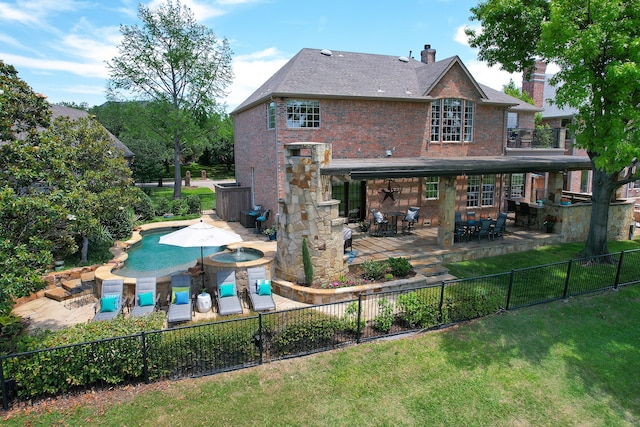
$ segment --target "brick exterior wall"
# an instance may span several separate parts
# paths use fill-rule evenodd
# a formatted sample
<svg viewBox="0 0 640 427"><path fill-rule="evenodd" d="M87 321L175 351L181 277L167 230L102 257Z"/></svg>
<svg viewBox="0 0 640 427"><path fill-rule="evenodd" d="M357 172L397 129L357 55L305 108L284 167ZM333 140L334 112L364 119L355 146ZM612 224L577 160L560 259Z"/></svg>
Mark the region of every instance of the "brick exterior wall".
<svg viewBox="0 0 640 427"><path fill-rule="evenodd" d="M320 127L292 129L286 128L286 98L276 98L276 129L267 130L267 106L269 101L234 115L235 131L236 180L243 185L251 185L251 172L253 168L256 203L277 213L277 200L284 198L283 147L285 143L302 142L316 142L331 143L333 158L384 158L388 149L394 157L435 157L502 156L506 140L506 107L483 105L477 102L480 94L460 65L454 65L429 95L438 98L459 98L475 101L473 142L430 142L430 102L405 102L376 100L320 99ZM421 179L394 180L393 185L403 187L394 205L403 210L410 206L422 206L420 218L436 226L438 201L424 201L424 186ZM387 181L368 180L367 211L373 208L389 211L389 198L383 205L380 189L387 186ZM458 206L466 209L466 184L458 188ZM533 128L533 113L530 118L522 117L524 121L530 120ZM496 190L496 206L501 194ZM502 188L501 184L497 183L495 188Z"/></svg>

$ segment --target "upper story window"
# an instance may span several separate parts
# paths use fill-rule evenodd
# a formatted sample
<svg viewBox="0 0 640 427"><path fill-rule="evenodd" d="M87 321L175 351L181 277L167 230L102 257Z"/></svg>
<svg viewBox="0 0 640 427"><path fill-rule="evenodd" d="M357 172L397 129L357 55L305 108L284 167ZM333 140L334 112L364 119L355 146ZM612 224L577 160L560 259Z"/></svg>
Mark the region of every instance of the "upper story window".
<svg viewBox="0 0 640 427"><path fill-rule="evenodd" d="M287 100L286 106L287 110L287 119L286 123L288 128L320 128L320 106L318 100L294 100Z"/></svg>
<svg viewBox="0 0 640 427"><path fill-rule="evenodd" d="M275 102L270 102L267 106L267 129L275 129L276 119L276 106Z"/></svg>
<svg viewBox="0 0 640 427"><path fill-rule="evenodd" d="M433 101L431 105L431 142L471 142L473 139L473 132L474 114L475 106L474 102L455 98L445 98L445 99Z"/></svg>

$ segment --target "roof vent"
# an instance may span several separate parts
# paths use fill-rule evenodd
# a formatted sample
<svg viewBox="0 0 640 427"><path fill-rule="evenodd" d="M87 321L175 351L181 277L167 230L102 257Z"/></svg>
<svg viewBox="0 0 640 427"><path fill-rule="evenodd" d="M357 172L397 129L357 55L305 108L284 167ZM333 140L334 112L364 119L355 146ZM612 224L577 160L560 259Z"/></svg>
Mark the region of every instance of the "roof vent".
<svg viewBox="0 0 640 427"><path fill-rule="evenodd" d="M325 56L331 56L333 55L331 50L326 49L322 49L320 53Z"/></svg>
<svg viewBox="0 0 640 427"><path fill-rule="evenodd" d="M402 62L407 63L409 62L409 58L408 58L404 56L401 56L397 59Z"/></svg>

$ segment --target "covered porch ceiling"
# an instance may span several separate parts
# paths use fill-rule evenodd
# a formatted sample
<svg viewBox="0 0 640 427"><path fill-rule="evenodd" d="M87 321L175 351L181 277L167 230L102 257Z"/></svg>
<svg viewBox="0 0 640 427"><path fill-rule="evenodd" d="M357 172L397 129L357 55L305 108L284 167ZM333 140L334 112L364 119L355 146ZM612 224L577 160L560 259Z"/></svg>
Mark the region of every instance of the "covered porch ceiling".
<svg viewBox="0 0 640 427"><path fill-rule="evenodd" d="M348 176L352 179L368 179L405 178L435 176L450 176L496 174L553 172L575 170L588 170L592 168L589 157L564 156L494 156L431 158L424 157L408 158L391 157L379 158L347 159L332 159L330 164L321 168L321 175L339 175Z"/></svg>

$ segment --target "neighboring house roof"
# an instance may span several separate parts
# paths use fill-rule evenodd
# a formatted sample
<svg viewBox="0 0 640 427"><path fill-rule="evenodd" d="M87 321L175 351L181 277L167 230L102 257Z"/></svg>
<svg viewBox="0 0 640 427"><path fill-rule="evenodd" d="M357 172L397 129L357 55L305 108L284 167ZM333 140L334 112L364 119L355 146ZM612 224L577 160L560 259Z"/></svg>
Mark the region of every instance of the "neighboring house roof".
<svg viewBox="0 0 640 427"><path fill-rule="evenodd" d="M59 117L67 117L71 120L90 117L90 114L86 111L68 107L52 104L51 107L52 115L52 119ZM123 152L123 156L126 160L134 157L134 153L123 143L117 138L107 130L107 132L116 148Z"/></svg>
<svg viewBox="0 0 640 427"><path fill-rule="evenodd" d="M433 99L429 94L453 66L459 65L467 75L480 95L480 101L484 104L503 105L507 107L522 108L518 111L541 111L535 107L526 105L521 101L477 83L459 58L455 56L428 64L410 58L385 55L323 50L305 48L298 53L233 111L232 114L241 112L274 97L308 97L346 99L370 99L418 102L427 102Z"/></svg>
<svg viewBox="0 0 640 427"><path fill-rule="evenodd" d="M543 96L543 107L542 118L546 119L557 118L572 117L577 114L577 110L570 107L560 108L556 105L549 102L555 100L557 87L551 84L550 79L554 76L546 74L545 78Z"/></svg>

